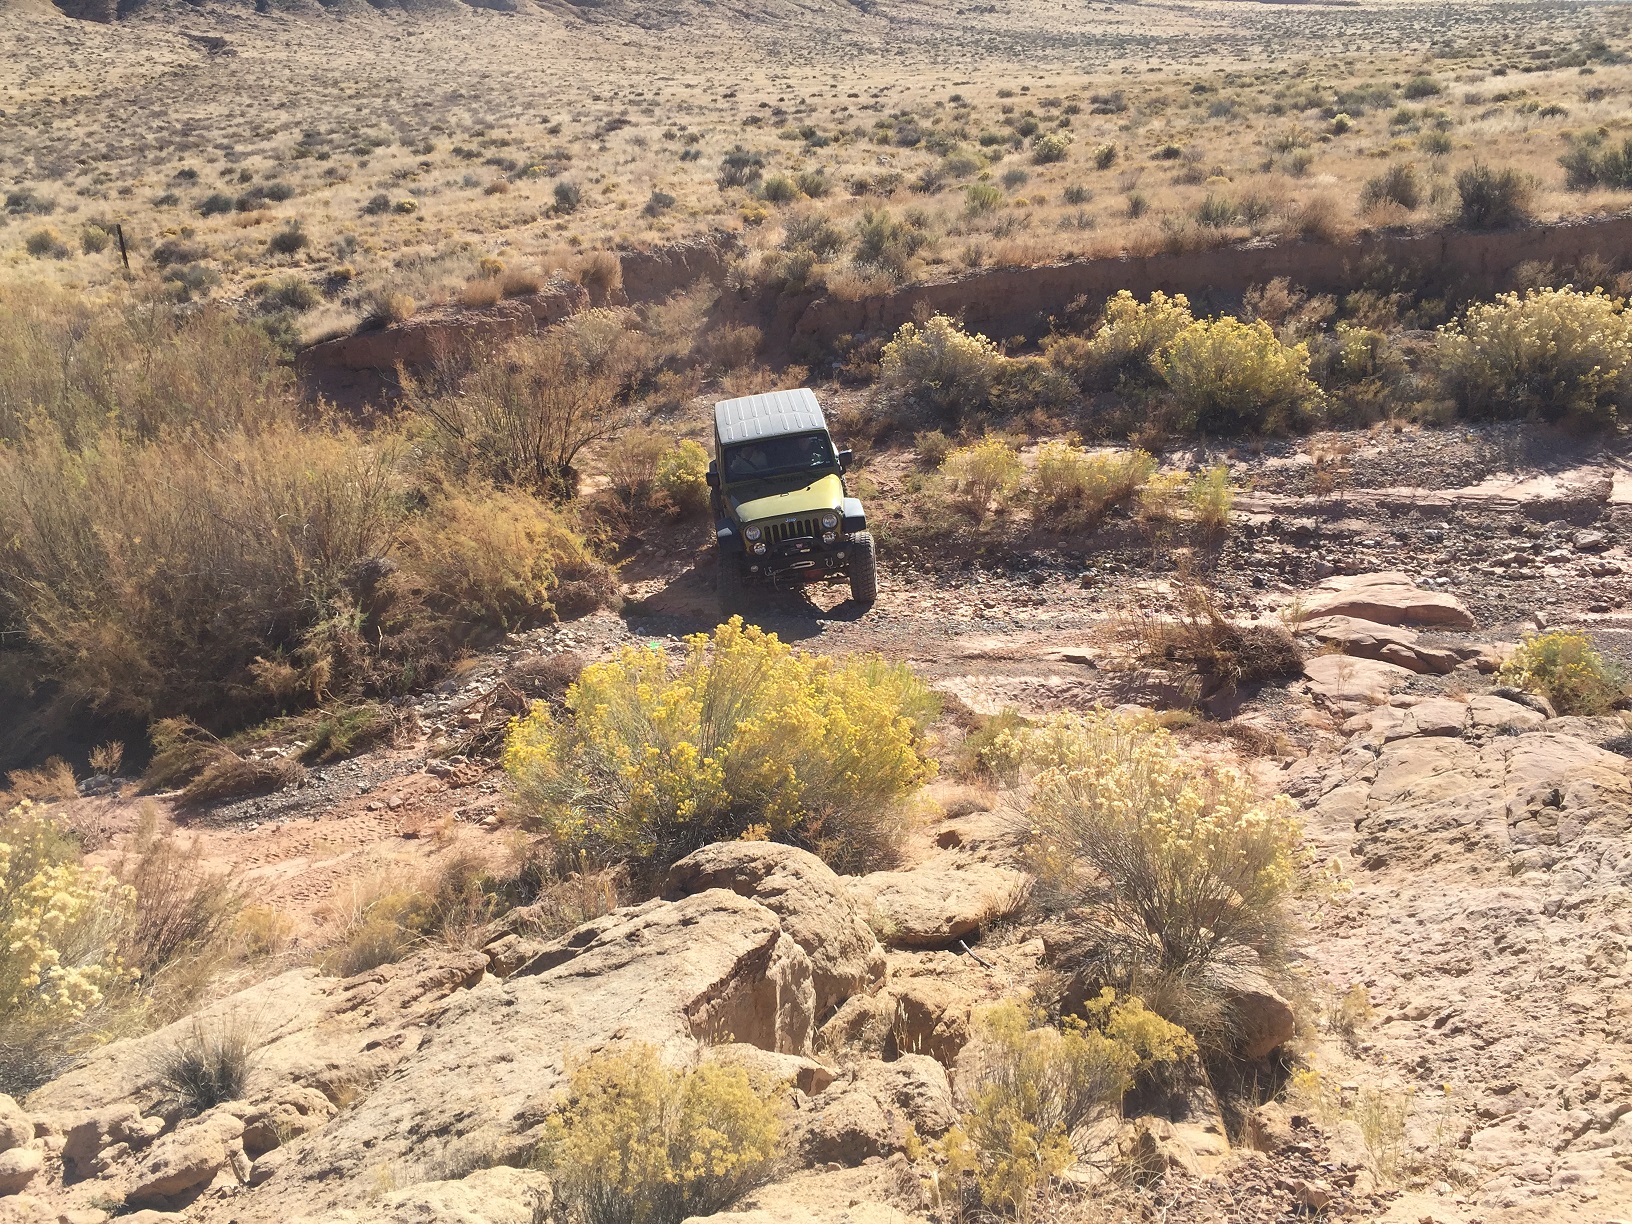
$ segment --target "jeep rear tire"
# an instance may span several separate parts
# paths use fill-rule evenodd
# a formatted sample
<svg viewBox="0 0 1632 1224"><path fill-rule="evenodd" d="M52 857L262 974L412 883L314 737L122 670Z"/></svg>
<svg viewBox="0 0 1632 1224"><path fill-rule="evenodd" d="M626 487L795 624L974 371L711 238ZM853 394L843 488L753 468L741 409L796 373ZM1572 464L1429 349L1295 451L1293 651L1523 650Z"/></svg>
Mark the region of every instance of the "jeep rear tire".
<svg viewBox="0 0 1632 1224"><path fill-rule="evenodd" d="M874 540L870 532L860 531L850 537L848 562L850 585L853 601L870 607L876 600L878 589L877 583L876 552Z"/></svg>

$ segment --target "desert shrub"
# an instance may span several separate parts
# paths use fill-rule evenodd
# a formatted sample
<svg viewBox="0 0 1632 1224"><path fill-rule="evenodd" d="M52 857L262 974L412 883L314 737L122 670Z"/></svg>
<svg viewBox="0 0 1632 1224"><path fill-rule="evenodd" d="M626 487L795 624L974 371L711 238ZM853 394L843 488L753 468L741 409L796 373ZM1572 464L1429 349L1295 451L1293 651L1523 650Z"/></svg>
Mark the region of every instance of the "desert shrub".
<svg viewBox="0 0 1632 1224"><path fill-rule="evenodd" d="M1154 363L1155 356L1193 322L1187 298L1181 294L1171 298L1156 290L1143 305L1124 289L1108 300L1100 323L1090 341L1064 337L1047 346L1048 358L1088 390L1110 390L1124 383L1137 384L1157 381L1157 372Z"/></svg>
<svg viewBox="0 0 1632 1224"><path fill-rule="evenodd" d="M310 237L298 221L291 221L283 228L274 233L268 241L268 248L271 253L281 255L291 255L296 253L310 245Z"/></svg>
<svg viewBox="0 0 1632 1224"><path fill-rule="evenodd" d="M552 192L555 211L562 214L571 214L577 211L582 201L582 189L574 182L562 178L555 183Z"/></svg>
<svg viewBox="0 0 1632 1224"><path fill-rule="evenodd" d="M1090 453L1064 441L1051 441L1039 447L1032 489L1038 514L1062 523L1097 520L1106 510L1131 498L1155 470L1155 460L1144 451Z"/></svg>
<svg viewBox="0 0 1632 1224"><path fill-rule="evenodd" d="M104 869L82 867L77 843L60 823L25 799L11 806L0 820L0 1015L0 1091L19 1097L55 1075L77 1047L95 1037L91 1022L110 994L130 982L130 972L118 957L118 937L134 899L129 889Z"/></svg>
<svg viewBox="0 0 1632 1224"><path fill-rule="evenodd" d="M708 458L706 450L696 441L685 439L665 450L656 467L653 486L653 504L676 517L693 517L703 514L709 506L709 491L706 481Z"/></svg>
<svg viewBox="0 0 1632 1224"><path fill-rule="evenodd" d="M972 217L980 216L993 212L1002 207L1004 199L1001 189L989 182L977 182L968 185L965 189L965 213Z"/></svg>
<svg viewBox="0 0 1632 1224"><path fill-rule="evenodd" d="M860 268L873 270L899 281L907 278L912 260L929 241L929 236L921 226L908 219L895 218L886 208L865 210L855 226L855 248L852 261Z"/></svg>
<svg viewBox="0 0 1632 1224"><path fill-rule="evenodd" d="M914 436L914 447L921 465L931 470L937 470L954 447L952 441L942 430L918 431Z"/></svg>
<svg viewBox="0 0 1632 1224"><path fill-rule="evenodd" d="M1363 187L1360 198L1362 207L1369 209L1389 201L1408 210L1415 210L1421 202L1422 192L1414 167L1408 164L1393 165L1382 174L1369 179Z"/></svg>
<svg viewBox="0 0 1632 1224"><path fill-rule="evenodd" d="M207 217L232 212L235 206L233 197L219 192L208 195L199 205L198 210L201 215Z"/></svg>
<svg viewBox="0 0 1632 1224"><path fill-rule="evenodd" d="M1073 138L1068 130L1057 130L1039 134L1032 139L1032 161L1037 164L1049 164L1064 161L1068 155Z"/></svg>
<svg viewBox="0 0 1632 1224"><path fill-rule="evenodd" d="M1546 697L1561 714L1598 715L1610 710L1626 694L1626 684L1619 670L1598 652L1586 634L1556 631L1527 637L1500 670L1500 679Z"/></svg>
<svg viewBox="0 0 1632 1224"><path fill-rule="evenodd" d="M573 464L586 446L616 434L627 418L628 398L652 359L645 339L625 326L625 317L611 310L585 311L544 335L519 339L494 356L472 354L436 374L433 380L404 379L405 400L421 419L431 448L453 476L466 480L485 479L501 485L516 484L552 495L576 486Z"/></svg>
<svg viewBox="0 0 1632 1224"><path fill-rule="evenodd" d="M977 1017L972 1041L959 1063L959 1090L968 1107L942 1142L948 1176L986 1209L1028 1218L1034 1193L1075 1161L1070 1139L1073 1130L1103 1114L1115 1114L1141 1067L1173 1062L1193 1052L1194 1044L1182 1029L1145 1010L1138 998L1116 1003L1114 993L1101 999L1089 1022L1069 1017L1059 1028L1046 1023L1040 1013L1012 1001L990 1007Z"/></svg>
<svg viewBox="0 0 1632 1224"><path fill-rule="evenodd" d="M921 752L921 735L936 705L925 686L905 668L865 655L837 662L796 651L735 617L710 634L689 637L686 659L672 672L662 654L629 647L612 660L587 667L567 696L568 716L560 719L540 705L512 727L503 758L519 810L536 820L559 845L601 862L629 858L659 870L698 846L760 828L768 835L808 845L840 865L868 861L890 850L899 831L896 805L933 771Z"/></svg>
<svg viewBox="0 0 1632 1224"><path fill-rule="evenodd" d="M1042 358L1028 356L1003 360L998 366L990 398L990 407L995 412L1006 415L1025 415L1034 418L1057 418L1076 408L1080 402L1080 392L1070 377Z"/></svg>
<svg viewBox="0 0 1632 1224"><path fill-rule="evenodd" d="M1632 187L1632 138L1623 139L1621 145L1605 148L1602 138L1594 134L1573 143L1559 161L1566 173L1566 186L1569 190L1584 191L1602 187L1625 191Z"/></svg>
<svg viewBox="0 0 1632 1224"><path fill-rule="evenodd" d="M27 423L44 417L75 449L111 425L144 441L177 429L213 433L262 424L293 413L297 401L294 380L263 332L214 307L182 312L140 298L118 299L106 306L45 286L0 287L0 440L20 442Z"/></svg>
<svg viewBox="0 0 1632 1224"><path fill-rule="evenodd" d="M1459 204L1456 222L1467 229L1494 229L1521 224L1529 219L1529 203L1533 186L1526 176L1511 168L1495 170L1479 162L1456 173L1455 183Z"/></svg>
<svg viewBox="0 0 1632 1224"><path fill-rule="evenodd" d="M1025 469L1018 453L1010 442L1000 436L988 435L979 442L952 450L941 465L940 474L949 492L977 521L984 519L994 508L1001 510L1019 490L1024 479Z"/></svg>
<svg viewBox="0 0 1632 1224"><path fill-rule="evenodd" d="M910 404L925 407L949 421L987 406L1003 360L995 344L984 336L966 332L951 318L937 314L922 325L907 322L883 348L880 364L884 392Z"/></svg>
<svg viewBox="0 0 1632 1224"><path fill-rule="evenodd" d="M45 226L32 231L24 238L24 248L28 255L37 259L65 259L72 253L59 231L51 227Z"/></svg>
<svg viewBox="0 0 1632 1224"><path fill-rule="evenodd" d="M1201 681L1201 696L1205 697L1246 684L1294 678L1302 673L1302 657L1292 636L1278 625L1237 625L1224 618L1205 589L1194 585L1185 591L1180 615L1172 620L1152 616L1135 621L1133 627L1137 653L1142 659L1171 669L1178 665L1194 673Z"/></svg>
<svg viewBox="0 0 1632 1224"><path fill-rule="evenodd" d="M732 187L746 187L759 180L763 172L764 158L762 154L737 146L728 152L722 160L717 179L721 191Z"/></svg>
<svg viewBox="0 0 1632 1224"><path fill-rule="evenodd" d="M779 204L789 203L799 198L801 193L793 178L783 174L773 174L764 178L760 185L760 193L762 198L769 202Z"/></svg>
<svg viewBox="0 0 1632 1224"><path fill-rule="evenodd" d="M557 592L566 584L588 584L603 599L612 591L609 571L591 554L583 537L571 528L557 510L520 491L450 493L406 524L401 545L402 583L433 616L445 622L440 633L451 640L472 627L512 629L525 624L555 619Z"/></svg>
<svg viewBox="0 0 1632 1224"><path fill-rule="evenodd" d="M784 224L783 249L790 251L806 249L818 260L831 260L844 249L848 242L846 235L828 217L816 212L791 215Z"/></svg>
<svg viewBox="0 0 1632 1224"><path fill-rule="evenodd" d="M1213 769L1185 757L1169 733L1137 714L1099 713L1055 717L1033 732L1028 746L1031 758L1039 767L1030 810L1033 865L1044 893L1083 906L1103 950L1107 980L1127 983L1205 975L1242 957L1271 959L1281 953L1301 831L1292 803L1283 796L1261 802L1248 778L1230 769Z"/></svg>
<svg viewBox="0 0 1632 1224"><path fill-rule="evenodd" d="M1586 295L1567 287L1504 295L1495 301L1470 307L1461 321L1440 328L1434 362L1443 391L1465 415L1482 418L1536 416L1549 421L1568 421L1582 426L1611 427L1632 403L1632 320L1621 301L1597 291Z"/></svg>
<svg viewBox="0 0 1632 1224"><path fill-rule="evenodd" d="M677 1070L666 1066L653 1046L631 1043L596 1054L572 1071L566 1102L550 1120L537 1162L552 1174L557 1199L581 1224L678 1224L684 1218L714 1214L754 1188L772 1180L778 1168L786 1119L780 1086L758 1080L742 1068L707 1062L693 1069Z"/></svg>
<svg viewBox="0 0 1632 1224"><path fill-rule="evenodd" d="M693 355L703 364L716 372L729 372L750 366L757 356L763 343L763 333L757 326L725 325L709 329L699 336L693 346Z"/></svg>
<svg viewBox="0 0 1632 1224"><path fill-rule="evenodd" d="M1185 432L1226 433L1245 431L1273 433L1308 426L1320 404L1320 390L1306 377L1309 361L1307 345L1284 346L1266 322L1245 323L1227 316L1216 320L1193 322L1177 334L1153 361L1172 395L1180 428Z"/></svg>
<svg viewBox="0 0 1632 1224"><path fill-rule="evenodd" d="M373 747L394 742L410 723L390 707L374 701L336 703L314 712L307 720L306 745L299 753L302 763L318 765L356 755Z"/></svg>
<svg viewBox="0 0 1632 1224"><path fill-rule="evenodd" d="M825 198L832 192L832 182L822 169L799 172L793 178L800 192L813 199Z"/></svg>
<svg viewBox="0 0 1632 1224"><path fill-rule="evenodd" d="M618 509L628 515L648 507L651 498L658 464L671 442L657 431L650 429L631 429L613 440L602 455L608 481L608 491Z"/></svg>
<svg viewBox="0 0 1632 1224"><path fill-rule="evenodd" d="M113 241L113 236L103 225L88 223L81 228L80 237L81 251L86 254L98 254L106 250Z"/></svg>
<svg viewBox="0 0 1632 1224"><path fill-rule="evenodd" d="M241 1099L245 1095L256 1046L244 1022L223 1021L212 1027L195 1019L188 1033L157 1055L156 1071L159 1082L175 1094L189 1114L196 1115L227 1102Z"/></svg>
<svg viewBox="0 0 1632 1224"><path fill-rule="evenodd" d="M1234 495L1228 467L1223 464L1218 464L1198 472L1193 476L1186 492L1192 519L1199 526L1208 531L1221 531L1227 526Z"/></svg>
<svg viewBox="0 0 1632 1224"><path fill-rule="evenodd" d="M1092 156L1093 163L1096 169L1103 170L1109 169L1117 161L1118 151L1115 145L1107 143L1096 147Z"/></svg>
<svg viewBox="0 0 1632 1224"><path fill-rule="evenodd" d="M244 902L243 894L229 875L206 867L196 843L184 843L149 810L142 811L136 831L114 867L115 876L128 887L130 901L118 944L122 963L138 977L144 1002L155 1020L166 1021L184 1012L194 1003L225 952L225 944Z"/></svg>
<svg viewBox="0 0 1632 1224"><path fill-rule="evenodd" d="M1025 730L1030 724L1012 708L1007 708L995 714L979 717L977 724L970 729L959 746L955 767L958 776L965 779L1011 785L1018 782L1020 770L1024 762Z"/></svg>
<svg viewBox="0 0 1632 1224"><path fill-rule="evenodd" d="M385 193L376 193L367 200L361 209L362 215L377 216L382 215L390 211L391 205L391 200L389 195Z"/></svg>
<svg viewBox="0 0 1632 1224"><path fill-rule="evenodd" d="M1402 89L1402 95L1409 100L1417 100L1438 95L1443 92L1443 88L1437 80L1425 74L1417 74L1410 78Z"/></svg>

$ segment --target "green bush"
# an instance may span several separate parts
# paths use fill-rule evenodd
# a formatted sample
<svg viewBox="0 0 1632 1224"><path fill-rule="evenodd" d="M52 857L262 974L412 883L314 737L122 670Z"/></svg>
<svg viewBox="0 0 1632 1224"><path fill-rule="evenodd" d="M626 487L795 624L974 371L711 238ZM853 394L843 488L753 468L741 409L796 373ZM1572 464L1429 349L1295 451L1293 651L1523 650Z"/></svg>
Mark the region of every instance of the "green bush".
<svg viewBox="0 0 1632 1224"><path fill-rule="evenodd" d="M1622 301L1597 290L1589 294L1568 288L1534 290L1521 297L1509 293L1490 303L1470 307L1461 321L1440 328L1435 361L1440 386L1463 414L1475 418L1536 417L1591 427L1611 427L1632 404L1632 321Z"/></svg>
<svg viewBox="0 0 1632 1224"><path fill-rule="evenodd" d="M963 331L951 318L937 314L922 325L905 323L883 349L881 357L881 383L886 393L906 402L927 407L948 421L987 406L1004 360L994 343L984 336Z"/></svg>
<svg viewBox="0 0 1632 1224"><path fill-rule="evenodd" d="M654 1047L630 1044L596 1054L572 1072L567 1103L550 1120L537 1162L551 1173L558 1202L580 1224L677 1224L689 1217L714 1215L754 1188L772 1180L779 1167L786 1119L780 1086L757 1080L742 1068L707 1062L694 1069L676 1070L664 1065Z"/></svg>
<svg viewBox="0 0 1632 1224"><path fill-rule="evenodd" d="M1064 129L1038 134L1032 139L1032 161L1037 164L1048 164L1062 162L1067 158L1072 140L1072 134Z"/></svg>
<svg viewBox="0 0 1632 1224"><path fill-rule="evenodd" d="M1309 361L1307 345L1284 346L1266 322L1245 323L1228 316L1213 321L1195 321L1178 333L1156 356L1154 363L1169 390L1178 414L1178 427L1185 433L1229 434L1244 431L1274 433L1309 426L1321 403L1321 392L1307 377Z"/></svg>
<svg viewBox="0 0 1632 1224"><path fill-rule="evenodd" d="M582 189L574 182L564 179L557 181L552 190L555 211L562 214L571 214L577 211L582 201Z"/></svg>
<svg viewBox="0 0 1632 1224"><path fill-rule="evenodd" d="M32 231L25 238L24 247L28 255L37 259L65 259L72 253L59 232L53 228L46 226Z"/></svg>
<svg viewBox="0 0 1632 1224"><path fill-rule="evenodd" d="M1414 167L1408 164L1393 165L1382 174L1369 179L1361 191L1361 207L1370 208L1389 201L1407 210L1415 210L1421 202L1422 192Z"/></svg>
<svg viewBox="0 0 1632 1224"><path fill-rule="evenodd" d="M1562 715L1600 715L1613 708L1626 694L1626 683L1619 670L1604 659L1584 633L1552 632L1526 638L1500 670L1499 677L1505 681L1546 697Z"/></svg>
<svg viewBox="0 0 1632 1224"><path fill-rule="evenodd" d="M1495 170L1478 162L1456 174L1455 183L1459 201L1457 223L1465 228L1480 230L1502 228L1521 224L1529 220L1529 203L1532 192L1532 183L1526 176L1511 168Z"/></svg>
<svg viewBox="0 0 1632 1224"><path fill-rule="evenodd" d="M972 217L981 216L995 211L1004 205L1004 197L1001 189L989 182L977 182L968 185L965 189L965 212Z"/></svg>
<svg viewBox="0 0 1632 1224"><path fill-rule="evenodd" d="M158 1054L157 1072L160 1083L175 1093L188 1113L195 1116L215 1106L244 1098L256 1047L247 1029L241 1024L223 1023L211 1030L195 1019L189 1033Z"/></svg>
<svg viewBox="0 0 1632 1224"><path fill-rule="evenodd" d="M271 253L281 255L292 255L310 245L310 237L298 221L291 221L280 230L274 233L268 241L268 248Z"/></svg>
<svg viewBox="0 0 1632 1224"><path fill-rule="evenodd" d="M1154 362L1156 355L1193 321L1187 298L1181 294L1171 298L1157 290L1146 303L1140 304L1127 290L1120 291L1107 302L1100 322L1091 340L1069 337L1052 339L1045 345L1049 360L1089 390L1111 390L1123 384L1137 385L1155 383L1160 378Z"/></svg>
<svg viewBox="0 0 1632 1224"><path fill-rule="evenodd" d="M934 771L921 752L921 736L936 708L935 698L909 670L868 655L835 662L792 649L735 617L712 634L689 637L686 660L673 672L660 652L629 647L611 661L588 666L566 697L568 715L561 720L540 704L513 726L503 756L518 808L549 832L557 845L600 861L629 859L658 871L699 846L751 832L806 844L841 867L875 860L890 853L901 831L896 805Z"/></svg>
<svg viewBox="0 0 1632 1224"><path fill-rule="evenodd" d="M799 188L791 177L781 174L774 174L764 178L760 186L761 197L769 202L779 204L789 203L799 198L801 194Z"/></svg>
<svg viewBox="0 0 1632 1224"><path fill-rule="evenodd" d="M898 282L907 278L910 262L929 241L929 236L922 227L907 220L897 219L886 209L870 209L865 211L856 226L856 242L853 260L860 267L886 273Z"/></svg>
<svg viewBox="0 0 1632 1224"><path fill-rule="evenodd" d="M1624 191L1632 188L1632 138L1625 138L1618 147L1603 148L1603 140L1595 134L1574 143L1559 160L1566 173L1566 188L1575 191L1585 191L1600 187Z"/></svg>

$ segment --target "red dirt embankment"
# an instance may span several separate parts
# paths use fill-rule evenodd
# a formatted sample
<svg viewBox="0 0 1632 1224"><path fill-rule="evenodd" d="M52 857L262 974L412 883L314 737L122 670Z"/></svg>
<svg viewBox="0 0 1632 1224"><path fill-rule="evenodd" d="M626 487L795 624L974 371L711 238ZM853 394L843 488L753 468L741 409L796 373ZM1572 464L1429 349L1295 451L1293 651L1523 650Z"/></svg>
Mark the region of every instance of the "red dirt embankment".
<svg viewBox="0 0 1632 1224"><path fill-rule="evenodd" d="M931 312L959 316L970 328L997 338L1042 335L1050 319L1081 298L1091 310L1122 288L1142 298L1157 290L1188 295L1199 309L1215 309L1238 301L1248 288L1281 277L1314 292L1344 292L1378 276L1466 296L1486 295L1511 286L1515 269L1530 261L1568 269L1590 256L1617 266L1632 246L1632 215L1616 215L1563 224L1480 233L1449 229L1422 234L1373 233L1341 245L1299 241L1253 243L1204 251L1078 260L1033 267L987 269L853 301L819 293L784 295L774 291L747 292L720 300L714 322L752 324L764 331L767 357L809 360L828 354L855 335L887 335L906 322ZM479 309L441 308L390 327L317 344L300 355L297 366L309 387L332 398L362 400L390 393L396 367L419 367L453 346L492 342L545 329L585 306L655 302L705 280L723 286L737 243L731 235L718 234L651 251L619 254L620 273L608 288L592 293L580 285L557 280L540 293Z"/></svg>

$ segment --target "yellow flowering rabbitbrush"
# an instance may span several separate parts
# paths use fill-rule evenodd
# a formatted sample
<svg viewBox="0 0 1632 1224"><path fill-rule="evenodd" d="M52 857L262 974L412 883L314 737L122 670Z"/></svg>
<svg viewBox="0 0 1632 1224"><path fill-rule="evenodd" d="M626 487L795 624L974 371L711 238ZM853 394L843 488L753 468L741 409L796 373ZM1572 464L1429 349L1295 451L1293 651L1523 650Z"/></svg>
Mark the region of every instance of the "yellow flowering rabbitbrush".
<svg viewBox="0 0 1632 1224"><path fill-rule="evenodd" d="M780 1086L756 1079L742 1068L709 1063L685 1071L669 1068L650 1045L635 1043L593 1056L572 1073L567 1103L549 1122L538 1162L552 1173L558 1198L581 1224L675 1224L692 1215L711 1215L772 1176L777 1167L786 1122Z"/></svg>
<svg viewBox="0 0 1632 1224"><path fill-rule="evenodd" d="M934 772L922 751L922 734L937 710L935 696L908 669L869 655L835 660L798 651L736 617L710 634L688 637L685 659L674 669L660 649L630 647L608 662L588 666L567 695L568 716L560 720L541 704L512 725L503 758L520 809L534 817L562 848L600 859L629 859L661 866L710 841L738 837L757 825L761 835L801 842L845 866L886 850L899 833L898 803Z"/></svg>
<svg viewBox="0 0 1632 1224"><path fill-rule="evenodd" d="M134 899L134 892L100 868L85 868L78 861L77 848L56 823L26 800L9 810L0 826L0 1023L48 1023L77 1021L103 1001L105 990L128 977L115 952L118 930Z"/></svg>
<svg viewBox="0 0 1632 1224"><path fill-rule="evenodd" d="M1040 769L1031 806L1033 864L1046 890L1090 907L1130 964L1168 975L1201 968L1233 951L1275 952L1283 929L1302 832L1292 802L1284 796L1258 800L1247 778L1234 769L1205 767L1183 756L1169 733L1141 715L1097 713L1056 717L1029 732L1028 756Z"/></svg>

